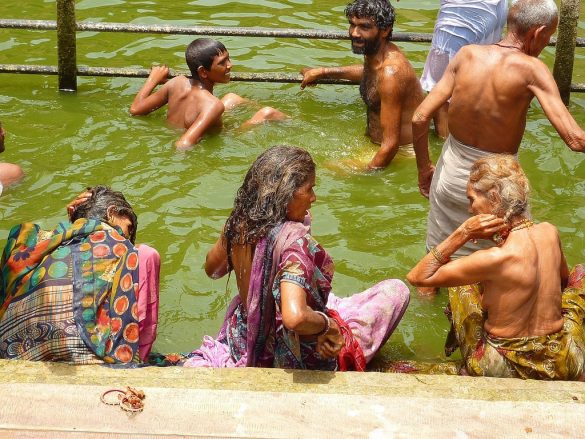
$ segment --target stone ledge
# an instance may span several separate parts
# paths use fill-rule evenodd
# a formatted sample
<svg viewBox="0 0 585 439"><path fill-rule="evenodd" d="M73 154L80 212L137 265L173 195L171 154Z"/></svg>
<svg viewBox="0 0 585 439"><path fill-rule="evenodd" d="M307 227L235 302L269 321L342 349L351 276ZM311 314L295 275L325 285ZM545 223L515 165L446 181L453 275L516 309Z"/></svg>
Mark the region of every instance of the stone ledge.
<svg viewBox="0 0 585 439"><path fill-rule="evenodd" d="M21 383L93 385L116 387L123 386L244 391L357 395L374 395L400 397L467 399L491 401L541 401L579 405L585 403L585 383L575 382L525 380L434 375L396 374L375 372L358 373L354 372L326 372L253 368L243 369L194 369L175 367L160 368L152 367L133 369L114 369L98 365L82 366L72 366L64 364L6 360L0 360L0 384Z"/></svg>

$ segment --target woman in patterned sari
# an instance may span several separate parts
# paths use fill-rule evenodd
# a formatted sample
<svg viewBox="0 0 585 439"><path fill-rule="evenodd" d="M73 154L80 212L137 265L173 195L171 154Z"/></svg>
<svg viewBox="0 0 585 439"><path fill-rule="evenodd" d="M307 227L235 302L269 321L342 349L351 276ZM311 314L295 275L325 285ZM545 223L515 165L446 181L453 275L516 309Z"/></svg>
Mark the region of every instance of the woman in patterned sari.
<svg viewBox="0 0 585 439"><path fill-rule="evenodd" d="M0 266L1 285L0 298L0 358L45 361L61 361L75 364L139 362L147 357L155 339L158 314L158 281L160 258L155 250L145 245L134 246L137 224L136 216L122 194L103 186L96 186L81 195L68 206L70 223L60 223L53 231L43 231L37 224L27 223L16 226L10 231Z"/></svg>
<svg viewBox="0 0 585 439"><path fill-rule="evenodd" d="M578 264L570 274L561 246L558 230L551 223L532 223L528 211L528 181L516 159L507 155L492 155L475 162L472 167L467 189L471 213L476 215L466 221L444 241L430 251L407 275L407 279L415 286L449 287L450 317L452 324L451 345L445 346L448 355L459 346L464 360L464 366L460 373L481 376L576 380L582 378L585 370L585 334L583 324L585 316L585 270ZM452 261L450 256L467 241L476 239L493 239L498 245Z"/></svg>
<svg viewBox="0 0 585 439"><path fill-rule="evenodd" d="M299 148L286 146L274 146L260 155L249 170L237 194L232 212L219 239L208 253L205 266L206 272L211 278L219 278L233 271L239 291L228 308L223 325L216 339L205 336L203 345L185 362L185 366L231 367L248 366L332 370L364 370L367 363L390 336L406 309L409 298L408 288L400 280L386 280L359 294L343 299L337 298L330 290L335 265L329 255L311 234L308 211L315 199L315 165L309 153Z"/></svg>

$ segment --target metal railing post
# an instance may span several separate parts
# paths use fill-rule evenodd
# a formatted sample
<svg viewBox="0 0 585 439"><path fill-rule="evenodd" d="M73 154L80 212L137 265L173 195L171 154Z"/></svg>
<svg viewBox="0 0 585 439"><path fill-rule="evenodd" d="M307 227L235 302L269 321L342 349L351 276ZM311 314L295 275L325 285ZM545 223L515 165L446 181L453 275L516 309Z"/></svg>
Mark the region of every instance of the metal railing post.
<svg viewBox="0 0 585 439"><path fill-rule="evenodd" d="M578 0L561 0L560 8L558 32L553 73L556 82L562 99L565 105L569 105L574 61L580 1Z"/></svg>
<svg viewBox="0 0 585 439"><path fill-rule="evenodd" d="M59 89L63 91L77 91L76 42L75 0L57 0L57 27L58 49L58 63Z"/></svg>

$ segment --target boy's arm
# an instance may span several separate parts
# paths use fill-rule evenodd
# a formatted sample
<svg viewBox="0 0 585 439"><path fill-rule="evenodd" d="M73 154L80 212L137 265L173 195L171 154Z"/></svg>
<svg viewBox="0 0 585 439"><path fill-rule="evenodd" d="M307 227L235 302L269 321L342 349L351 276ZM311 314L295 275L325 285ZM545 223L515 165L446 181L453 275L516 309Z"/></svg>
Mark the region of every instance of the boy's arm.
<svg viewBox="0 0 585 439"><path fill-rule="evenodd" d="M315 81L322 79L343 79L358 83L361 81L363 74L363 64L356 65L333 67L303 68L300 73L304 76L300 88L303 89L307 86L316 86Z"/></svg>
<svg viewBox="0 0 585 439"><path fill-rule="evenodd" d="M157 85L165 83L167 79L169 71L168 66L156 66L152 68L148 78L143 86L137 94L131 106L130 111L131 115L145 115L159 108L168 102L168 87L162 87L154 93L151 93Z"/></svg>
<svg viewBox="0 0 585 439"><path fill-rule="evenodd" d="M187 130L175 144L177 148L187 148L199 142L201 138L209 128L218 122L225 109L223 103L217 98L213 97L203 108L195 120Z"/></svg>

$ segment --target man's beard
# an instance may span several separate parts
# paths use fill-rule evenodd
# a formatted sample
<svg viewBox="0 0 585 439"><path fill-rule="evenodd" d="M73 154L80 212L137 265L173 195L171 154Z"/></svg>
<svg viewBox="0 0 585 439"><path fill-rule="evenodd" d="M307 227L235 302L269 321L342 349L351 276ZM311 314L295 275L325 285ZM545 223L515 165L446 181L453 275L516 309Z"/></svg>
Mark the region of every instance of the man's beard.
<svg viewBox="0 0 585 439"><path fill-rule="evenodd" d="M379 46L379 42L376 40L371 40L355 39L351 38L352 46L352 51L354 54L371 55L375 54L378 50ZM354 46L354 42L359 42L364 44L358 47Z"/></svg>

